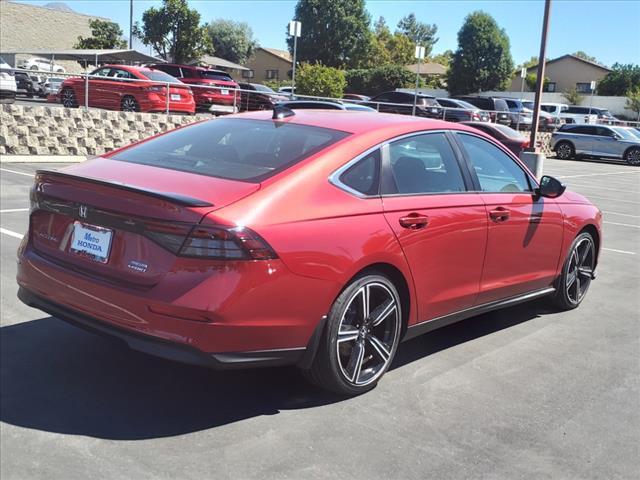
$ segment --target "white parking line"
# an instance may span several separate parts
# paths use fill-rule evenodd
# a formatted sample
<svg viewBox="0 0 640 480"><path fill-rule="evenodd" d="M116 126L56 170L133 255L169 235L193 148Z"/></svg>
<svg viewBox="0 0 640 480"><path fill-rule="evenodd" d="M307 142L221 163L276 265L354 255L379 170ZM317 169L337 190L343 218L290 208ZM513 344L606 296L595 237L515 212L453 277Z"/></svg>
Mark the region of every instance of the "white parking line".
<svg viewBox="0 0 640 480"><path fill-rule="evenodd" d="M628 203L633 204L640 205L640 202L635 201L623 200L615 198L610 197L606 197L594 195L589 194L588 197L591 198L595 198L608 200L621 203Z"/></svg>
<svg viewBox="0 0 640 480"><path fill-rule="evenodd" d="M615 215L628 217L635 218L640 218L640 215L635 215L623 213L608 211L602 211L602 213L609 215Z"/></svg>
<svg viewBox="0 0 640 480"><path fill-rule="evenodd" d="M620 226L629 227L633 228L640 229L640 227L639 225L635 225L622 223L606 221L603 221L604 224L608 224Z"/></svg>
<svg viewBox="0 0 640 480"><path fill-rule="evenodd" d="M29 208L17 208L13 209L6 209L0 210L0 213L7 213L20 212L29 211Z"/></svg>
<svg viewBox="0 0 640 480"><path fill-rule="evenodd" d="M0 168L0 171L2 171L20 175L32 177L34 176L33 174L17 171L4 168Z"/></svg>
<svg viewBox="0 0 640 480"><path fill-rule="evenodd" d="M11 231L4 228L0 227L0 233L16 238L21 239L23 238L23 235L16 232Z"/></svg>
<svg viewBox="0 0 640 480"><path fill-rule="evenodd" d="M604 187L597 185L590 185L578 184L571 182L570 181L567 185L570 189L574 187L582 188L587 189L592 189L603 190L619 192L624 189L622 188L616 188Z"/></svg>
<svg viewBox="0 0 640 480"><path fill-rule="evenodd" d="M567 176L563 175L558 175L558 178L571 178L590 177L597 176L612 175L631 174L636 173L640 173L640 171L636 170L631 170L627 171L614 172L598 173L589 174L569 175Z"/></svg>
<svg viewBox="0 0 640 480"><path fill-rule="evenodd" d="M620 250L602 247L602 250L618 253L625 254L633 255L637 254L635 252Z"/></svg>

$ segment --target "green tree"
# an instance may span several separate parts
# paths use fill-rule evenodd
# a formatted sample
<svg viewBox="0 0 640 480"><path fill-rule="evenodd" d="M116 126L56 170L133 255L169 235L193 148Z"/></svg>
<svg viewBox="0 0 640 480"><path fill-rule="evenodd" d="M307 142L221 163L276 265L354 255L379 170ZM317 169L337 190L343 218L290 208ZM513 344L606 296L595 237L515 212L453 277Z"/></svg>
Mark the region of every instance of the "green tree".
<svg viewBox="0 0 640 480"><path fill-rule="evenodd" d="M598 94L608 96L623 96L628 92L640 88L640 65L628 64L621 64L617 63L612 66L612 71L608 73L598 84Z"/></svg>
<svg viewBox="0 0 640 480"><path fill-rule="evenodd" d="M453 57L453 52L450 50L445 50L445 51L439 54L430 57L430 61L434 63L437 63L444 66L448 68L450 64Z"/></svg>
<svg viewBox="0 0 640 480"><path fill-rule="evenodd" d="M77 37L77 42L73 47L77 49L127 49L127 41L122 38L123 32L117 23L108 21L104 21L97 19L89 20L89 25L91 29L91 37L84 38L80 36Z"/></svg>
<svg viewBox="0 0 640 480"><path fill-rule="evenodd" d="M214 50L217 56L238 64L244 64L249 58L258 45L256 40L253 37L253 31L247 23L221 19L217 19L208 25L208 33Z"/></svg>
<svg viewBox="0 0 640 480"><path fill-rule="evenodd" d="M537 80L537 72L534 72L527 74L525 78L525 82L527 86L530 91L535 91L536 84ZM545 76L543 84L543 89L546 89L546 87L550 80L547 76L546 78ZM519 73L518 71L518 75L519 77Z"/></svg>
<svg viewBox="0 0 640 480"><path fill-rule="evenodd" d="M571 54L573 55L583 59L591 62L600 64L596 58L587 54L583 51L578 51Z"/></svg>
<svg viewBox="0 0 640 480"><path fill-rule="evenodd" d="M640 86L636 86L635 88L628 91L627 94L627 99L625 105L625 109L631 110L631 111L635 112L637 116L637 120L640 121Z"/></svg>
<svg viewBox="0 0 640 480"><path fill-rule="evenodd" d="M341 98L344 92L346 85L345 75L344 71L335 68L324 66L320 64L301 64L296 73L296 92L302 95L306 95L337 98Z"/></svg>
<svg viewBox="0 0 640 480"><path fill-rule="evenodd" d="M503 90L507 88L511 80L514 66L510 51L510 43L506 32L500 28L491 16L481 11L476 11L467 16L463 25L458 33L458 48L454 54L447 76L448 92L454 95L493 90Z"/></svg>
<svg viewBox="0 0 640 480"><path fill-rule="evenodd" d="M584 97L575 87L572 87L563 92L562 96L566 99L569 104L574 105L579 105L583 101Z"/></svg>
<svg viewBox="0 0 640 480"><path fill-rule="evenodd" d="M434 24L428 24L418 21L414 13L410 13L399 21L397 27L400 33L407 36L414 45L420 45L425 47L425 57L430 56L433 47L438 40L436 36L437 30L437 26Z"/></svg>
<svg viewBox="0 0 640 480"><path fill-rule="evenodd" d="M331 67L350 68L357 67L366 60L371 41L370 18L365 8L364 0L298 0L295 10L294 19L302 23L302 32L297 42L297 58L299 62L320 63ZM289 37L287 41L290 52L293 52L293 38Z"/></svg>
<svg viewBox="0 0 640 480"><path fill-rule="evenodd" d="M398 32L392 34L382 16L375 24L367 57L362 63L362 66L373 67L388 64L400 64L405 65L413 63L415 46L413 42L405 35Z"/></svg>
<svg viewBox="0 0 640 480"><path fill-rule="evenodd" d="M142 26L136 23L134 33L146 45L151 45L156 52L166 59L178 63L183 63L196 59L205 54L214 53L206 26L200 26L201 17L197 10L188 8L187 0L163 0L162 6L158 8L154 7L149 8L143 13Z"/></svg>

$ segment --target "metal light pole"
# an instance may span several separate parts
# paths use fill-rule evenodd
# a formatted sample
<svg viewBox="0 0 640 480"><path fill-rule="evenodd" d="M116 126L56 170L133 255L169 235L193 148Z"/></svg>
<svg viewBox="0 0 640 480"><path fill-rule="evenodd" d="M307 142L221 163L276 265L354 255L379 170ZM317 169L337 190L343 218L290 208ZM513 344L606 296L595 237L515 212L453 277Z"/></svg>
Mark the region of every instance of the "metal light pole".
<svg viewBox="0 0 640 480"><path fill-rule="evenodd" d="M589 118L588 120L590 120L591 112L592 114L593 99L596 88L596 81L591 81L590 84L591 94L590 99Z"/></svg>
<svg viewBox="0 0 640 480"><path fill-rule="evenodd" d="M129 47L130 51L132 49L133 33L133 0L130 0L130 28L129 43Z"/></svg>
<svg viewBox="0 0 640 480"><path fill-rule="evenodd" d="M546 59L546 47L549 24L551 5L551 0L545 0L545 6L542 32L537 73L534 107L531 129L530 141L530 145L527 151L533 152L537 152L537 133L539 122L540 106L543 87L544 83L544 79Z"/></svg>
<svg viewBox="0 0 640 480"><path fill-rule="evenodd" d="M412 111L412 115L415 116L418 89L420 74L420 68L421 60L424 59L425 53L425 47L416 44L414 57L418 59L416 75L415 89L414 94L414 99Z"/></svg>
<svg viewBox="0 0 640 480"><path fill-rule="evenodd" d="M290 97L292 99L294 98L295 88L295 79L297 56L297 39L301 33L301 22L292 20L289 24L289 35L293 36L294 42L293 58L292 79L292 87Z"/></svg>
<svg viewBox="0 0 640 480"><path fill-rule="evenodd" d="M521 93L520 100L522 100L524 88L525 79L527 71L527 69L523 67L520 74L521 78ZM517 120L516 130L519 131L520 117L520 113L518 113Z"/></svg>

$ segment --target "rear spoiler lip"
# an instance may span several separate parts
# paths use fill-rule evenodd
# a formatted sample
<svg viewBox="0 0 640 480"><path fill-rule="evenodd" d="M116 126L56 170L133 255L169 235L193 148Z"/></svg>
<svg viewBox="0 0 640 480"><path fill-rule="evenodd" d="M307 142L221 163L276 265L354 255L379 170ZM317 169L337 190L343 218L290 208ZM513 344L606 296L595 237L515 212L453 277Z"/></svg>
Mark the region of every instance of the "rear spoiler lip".
<svg viewBox="0 0 640 480"><path fill-rule="evenodd" d="M171 202L178 205L192 207L214 207L212 203L182 194L173 192L165 192L127 184L118 182L114 182L77 175L50 170L36 170L36 176L41 175L74 179L89 183L116 188L123 190L141 194Z"/></svg>

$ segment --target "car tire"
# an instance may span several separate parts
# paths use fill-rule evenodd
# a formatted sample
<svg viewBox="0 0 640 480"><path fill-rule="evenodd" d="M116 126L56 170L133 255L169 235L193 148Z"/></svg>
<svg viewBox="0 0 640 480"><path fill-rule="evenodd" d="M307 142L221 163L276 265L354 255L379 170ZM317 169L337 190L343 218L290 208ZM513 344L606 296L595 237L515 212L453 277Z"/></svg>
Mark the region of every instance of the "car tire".
<svg viewBox="0 0 640 480"><path fill-rule="evenodd" d="M77 100L73 89L67 87L62 90L61 95L61 100L64 107L70 108L74 108L78 106Z"/></svg>
<svg viewBox="0 0 640 480"><path fill-rule="evenodd" d="M636 147L631 147L633 148L628 149L624 157L625 161L630 165L635 166L640 166L640 148Z"/></svg>
<svg viewBox="0 0 640 480"><path fill-rule="evenodd" d="M334 302L327 319L325 327L319 342L318 350L310 369L304 371L307 378L316 385L339 394L351 396L362 394L374 388L393 360L399 343L402 324L402 316L400 296L391 280L387 277L376 272L369 272L354 279L341 293Z"/></svg>
<svg viewBox="0 0 640 480"><path fill-rule="evenodd" d="M139 112L140 110L139 104L133 96L128 95L128 96L123 97L121 101L121 110L127 112Z"/></svg>
<svg viewBox="0 0 640 480"><path fill-rule="evenodd" d="M592 279L595 278L595 270L596 252L595 241L589 232L583 232L576 237L572 243L560 275L556 282L556 291L552 298L553 305L561 310L570 310L578 307L586 295Z"/></svg>
<svg viewBox="0 0 640 480"><path fill-rule="evenodd" d="M575 150L573 145L568 141L560 141L555 147L555 151L557 159L568 160L575 156Z"/></svg>
<svg viewBox="0 0 640 480"><path fill-rule="evenodd" d="M36 65L33 65L28 69L36 71L40 68Z"/></svg>

